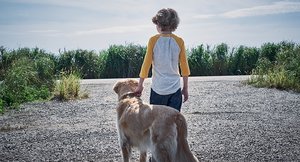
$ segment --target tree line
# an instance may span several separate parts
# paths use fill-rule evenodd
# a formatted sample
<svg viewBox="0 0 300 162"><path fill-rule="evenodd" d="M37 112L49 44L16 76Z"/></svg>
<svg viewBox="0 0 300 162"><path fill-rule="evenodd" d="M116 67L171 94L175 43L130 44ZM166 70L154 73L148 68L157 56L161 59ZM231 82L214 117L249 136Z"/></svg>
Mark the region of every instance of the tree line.
<svg viewBox="0 0 300 162"><path fill-rule="evenodd" d="M76 71L85 79L114 78L119 78L138 77L139 73L146 51L146 46L131 44L125 45L112 45L107 49L99 52L80 49L74 50L60 50L58 54L49 53L42 49L36 48L22 48L10 50L0 46L0 80L3 80L8 70L15 61L22 58L26 58L31 61L28 63L39 61L43 64L43 69L49 72L48 75L58 76L62 71L67 72ZM214 46L205 45L203 44L187 50L188 61L191 72L191 76L242 75L251 74L252 70L255 69L259 60L264 58L272 62L276 61L278 53L289 46L294 47L299 46L292 42L282 42L278 43L266 43L259 47L248 47L243 45L236 47L229 47L225 42Z"/></svg>

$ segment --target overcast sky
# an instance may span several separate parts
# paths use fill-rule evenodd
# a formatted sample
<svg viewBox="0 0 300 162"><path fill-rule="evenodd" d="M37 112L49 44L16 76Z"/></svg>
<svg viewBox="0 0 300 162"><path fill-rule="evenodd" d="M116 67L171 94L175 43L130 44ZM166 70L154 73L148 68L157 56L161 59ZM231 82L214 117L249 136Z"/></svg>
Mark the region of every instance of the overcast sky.
<svg viewBox="0 0 300 162"><path fill-rule="evenodd" d="M0 0L0 45L10 49L15 49L21 47L38 47L44 49L49 52L58 53L58 50L65 48L68 50L77 49L83 49L99 51L105 49L114 44L123 44L132 43L146 46L149 37L157 33L155 26L151 20L158 10L162 8L173 8L177 11L181 20L178 28L174 33L184 38L187 48L191 48L201 44L216 45L224 42L232 47L240 45L253 46L259 46L266 42L273 42L277 43L284 40L300 43L300 0L150 0L148 1L142 0L37 0Z"/></svg>

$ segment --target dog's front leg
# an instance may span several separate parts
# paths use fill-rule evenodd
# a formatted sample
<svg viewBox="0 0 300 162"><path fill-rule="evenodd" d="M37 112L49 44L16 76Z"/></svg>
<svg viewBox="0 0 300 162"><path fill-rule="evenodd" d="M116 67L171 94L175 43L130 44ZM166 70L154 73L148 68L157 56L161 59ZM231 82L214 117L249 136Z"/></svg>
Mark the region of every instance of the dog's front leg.
<svg viewBox="0 0 300 162"><path fill-rule="evenodd" d="M140 155L140 162L146 162L147 154L147 152L142 152L141 150Z"/></svg>

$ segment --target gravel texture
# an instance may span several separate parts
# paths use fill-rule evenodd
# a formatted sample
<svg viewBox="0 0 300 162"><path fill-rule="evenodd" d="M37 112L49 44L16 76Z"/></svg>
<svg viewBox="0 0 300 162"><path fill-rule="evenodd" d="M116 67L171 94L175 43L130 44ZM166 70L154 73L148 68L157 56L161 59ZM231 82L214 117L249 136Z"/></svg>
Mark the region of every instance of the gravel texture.
<svg viewBox="0 0 300 162"><path fill-rule="evenodd" d="M188 139L191 149L200 161L228 161L232 162L247 161L300 161L300 93L282 91L274 89L257 88L240 83L249 76L233 77L191 77L189 81L189 101L183 104L182 111L188 122ZM115 124L116 118L115 107L117 103L117 95L111 90L117 79L109 79L105 80L82 80L82 87L90 92L90 98L84 100L64 102L53 101L23 104L19 111L10 111L0 117L0 161L91 161L110 162L121 161L121 157ZM145 82L145 90L142 98L148 103L150 79ZM138 152L134 149L133 156L133 161L137 161Z"/></svg>

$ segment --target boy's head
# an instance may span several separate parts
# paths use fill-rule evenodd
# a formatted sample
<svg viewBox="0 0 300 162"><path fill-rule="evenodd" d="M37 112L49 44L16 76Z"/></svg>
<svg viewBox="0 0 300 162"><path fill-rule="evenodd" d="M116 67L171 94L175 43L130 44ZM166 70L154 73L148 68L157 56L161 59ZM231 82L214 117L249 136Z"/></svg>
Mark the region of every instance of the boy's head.
<svg viewBox="0 0 300 162"><path fill-rule="evenodd" d="M170 8L166 8L159 10L157 14L152 18L152 22L161 28L161 31L168 31L172 32L176 30L178 26L179 22L179 18L177 12L174 10Z"/></svg>

